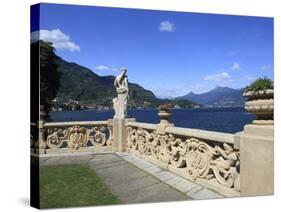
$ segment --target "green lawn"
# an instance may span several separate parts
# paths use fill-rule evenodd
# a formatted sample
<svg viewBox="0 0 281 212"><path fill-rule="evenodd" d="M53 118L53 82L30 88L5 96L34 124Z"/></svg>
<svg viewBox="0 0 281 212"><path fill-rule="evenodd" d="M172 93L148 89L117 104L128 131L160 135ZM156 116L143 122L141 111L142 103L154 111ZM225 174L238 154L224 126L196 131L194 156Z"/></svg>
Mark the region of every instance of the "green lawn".
<svg viewBox="0 0 281 212"><path fill-rule="evenodd" d="M47 208L70 207L81 206L100 205L119 204L121 203L107 188L103 182L96 174L88 165L84 164L85 165L56 165L41 167L40 170L40 194L41 208Z"/></svg>

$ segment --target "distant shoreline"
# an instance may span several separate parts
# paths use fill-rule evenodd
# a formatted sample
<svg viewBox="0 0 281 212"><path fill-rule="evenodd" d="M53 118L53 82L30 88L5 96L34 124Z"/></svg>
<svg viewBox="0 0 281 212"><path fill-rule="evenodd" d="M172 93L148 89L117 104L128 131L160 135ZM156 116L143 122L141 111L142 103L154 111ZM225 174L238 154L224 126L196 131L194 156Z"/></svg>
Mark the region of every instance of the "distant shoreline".
<svg viewBox="0 0 281 212"><path fill-rule="evenodd" d="M196 110L213 109L231 109L231 108L235 109L244 108L244 106L239 106L235 107L208 107L190 108L172 108L171 110ZM84 109L80 110L70 110L50 111L50 113L66 112L70 112L85 111L92 111L96 112L101 111L103 112L110 111L114 112L113 109ZM149 110L158 110L158 108L128 108L128 110L135 111L140 110L138 111Z"/></svg>

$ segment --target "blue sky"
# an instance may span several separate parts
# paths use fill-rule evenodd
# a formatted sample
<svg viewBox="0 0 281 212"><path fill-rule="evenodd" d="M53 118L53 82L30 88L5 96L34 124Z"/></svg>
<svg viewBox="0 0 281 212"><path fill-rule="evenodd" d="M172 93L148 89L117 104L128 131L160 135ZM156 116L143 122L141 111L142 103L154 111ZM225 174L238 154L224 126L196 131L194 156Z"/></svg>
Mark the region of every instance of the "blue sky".
<svg viewBox="0 0 281 212"><path fill-rule="evenodd" d="M40 35L41 39L53 41L57 54L67 61L74 62L89 68L100 75L117 75L120 68L125 66L128 70L129 81L139 84L145 88L152 90L159 97L174 97L183 95L191 91L201 93L209 90L217 86L226 86L234 88L242 88L258 77L266 76L273 79L273 19L271 18L193 13L113 8L50 4L41 4L40 13Z"/></svg>

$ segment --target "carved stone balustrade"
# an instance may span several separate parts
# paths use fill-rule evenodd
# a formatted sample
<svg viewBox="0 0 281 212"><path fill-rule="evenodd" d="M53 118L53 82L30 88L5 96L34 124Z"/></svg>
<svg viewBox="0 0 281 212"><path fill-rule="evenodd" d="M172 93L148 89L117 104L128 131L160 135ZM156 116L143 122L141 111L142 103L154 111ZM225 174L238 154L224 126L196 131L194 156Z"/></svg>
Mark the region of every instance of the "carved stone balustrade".
<svg viewBox="0 0 281 212"><path fill-rule="evenodd" d="M127 124L127 137L128 147L127 151L136 155L176 174L217 191L226 196L239 196L240 192L240 166L239 143L233 134L215 132L193 129L174 127L167 127L164 134L157 131L157 125L144 123L131 122Z"/></svg>
<svg viewBox="0 0 281 212"><path fill-rule="evenodd" d="M101 150L106 151L111 144L112 146L112 127L108 125L108 121L84 121L82 122L50 122L44 124L45 134L45 143L46 153L62 152L87 151L93 151L103 149Z"/></svg>

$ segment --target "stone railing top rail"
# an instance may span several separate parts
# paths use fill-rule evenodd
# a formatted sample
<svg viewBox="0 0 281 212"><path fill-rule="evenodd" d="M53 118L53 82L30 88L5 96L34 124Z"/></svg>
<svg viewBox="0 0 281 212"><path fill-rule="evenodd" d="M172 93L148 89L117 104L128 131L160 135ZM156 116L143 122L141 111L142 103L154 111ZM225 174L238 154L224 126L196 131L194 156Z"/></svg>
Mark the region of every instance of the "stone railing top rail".
<svg viewBox="0 0 281 212"><path fill-rule="evenodd" d="M213 131L208 131L204 130L187 128L175 127L166 127L165 129L165 133L169 133L177 135L191 137L195 137L201 139L219 142L233 144L235 143L235 134L224 133ZM129 122L128 121L127 126L137 127L145 129L153 130L157 130L157 128L158 124L154 124L138 122Z"/></svg>
<svg viewBox="0 0 281 212"><path fill-rule="evenodd" d="M129 122L128 121L127 126L137 127L151 130L156 130L157 128L157 124L146 123L140 122Z"/></svg>
<svg viewBox="0 0 281 212"><path fill-rule="evenodd" d="M213 131L208 131L204 130L187 128L175 127L167 127L165 130L166 133L170 133L173 134L186 136L190 137L194 137L206 140L209 140L218 142L234 144L234 134L224 133Z"/></svg>
<svg viewBox="0 0 281 212"><path fill-rule="evenodd" d="M108 123L108 121L106 120L104 121L82 121L66 122L48 122L44 124L44 127L52 127L69 126L73 126L77 125L82 126L87 126L96 125L94 126L103 125L107 125Z"/></svg>

